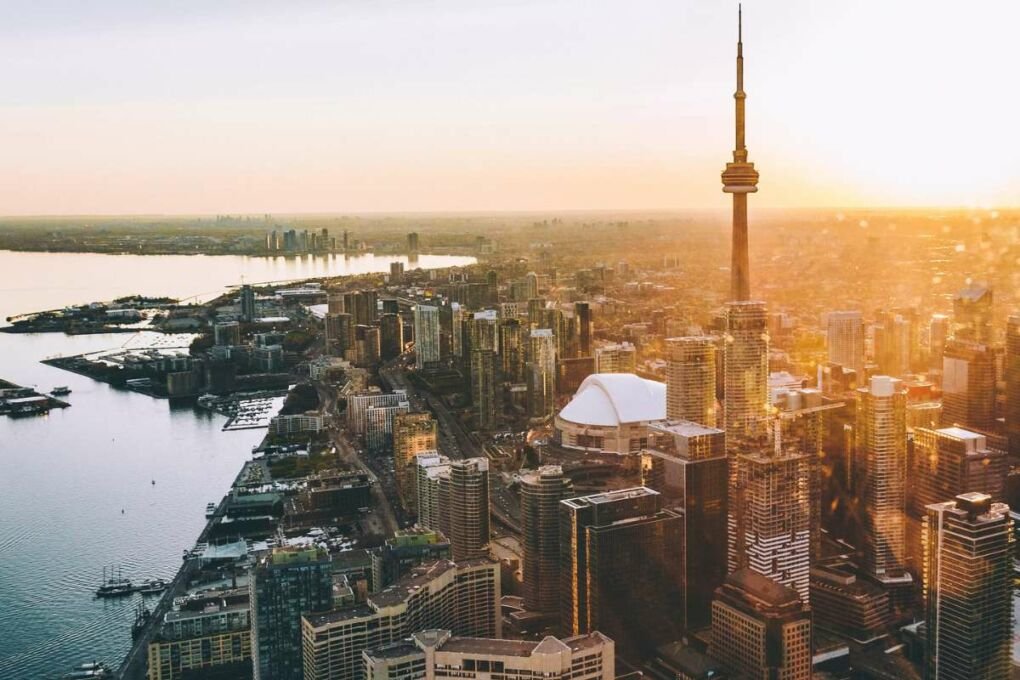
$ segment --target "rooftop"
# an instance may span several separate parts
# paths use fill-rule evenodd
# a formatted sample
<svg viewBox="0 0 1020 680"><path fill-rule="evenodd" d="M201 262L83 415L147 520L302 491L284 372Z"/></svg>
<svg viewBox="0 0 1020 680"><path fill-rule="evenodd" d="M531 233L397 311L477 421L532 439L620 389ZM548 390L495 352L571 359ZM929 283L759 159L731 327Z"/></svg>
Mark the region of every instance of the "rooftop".
<svg viewBox="0 0 1020 680"><path fill-rule="evenodd" d="M631 373L603 373L588 376L582 383L570 403L559 412L559 419L579 424L612 427L624 423L656 421L666 419L666 384L645 379Z"/></svg>

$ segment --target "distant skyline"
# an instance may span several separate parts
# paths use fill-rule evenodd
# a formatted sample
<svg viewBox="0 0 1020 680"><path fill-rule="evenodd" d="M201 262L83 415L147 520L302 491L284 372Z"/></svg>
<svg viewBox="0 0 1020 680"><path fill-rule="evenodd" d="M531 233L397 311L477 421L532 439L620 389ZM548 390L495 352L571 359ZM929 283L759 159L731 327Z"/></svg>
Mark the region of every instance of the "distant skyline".
<svg viewBox="0 0 1020 680"><path fill-rule="evenodd" d="M729 209L718 178L732 150L736 2L643 0L624 4L599 0L354 0L277 2L238 0L138 3L125 0L44 0L19 7L0 28L0 215L179 213L304 213ZM959 206L1015 207L1020 193L1020 158L1013 128L1020 101L1013 65L1020 4L999 0L967 5L953 1L822 3L805 0L744 1L744 44L748 150L763 176L749 213L782 207Z"/></svg>

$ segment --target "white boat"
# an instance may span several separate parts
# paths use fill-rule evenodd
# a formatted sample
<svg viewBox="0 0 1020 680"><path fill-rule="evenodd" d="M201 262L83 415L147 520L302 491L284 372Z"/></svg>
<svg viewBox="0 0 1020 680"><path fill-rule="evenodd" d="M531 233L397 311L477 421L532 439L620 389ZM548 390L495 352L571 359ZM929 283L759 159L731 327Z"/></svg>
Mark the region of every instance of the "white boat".
<svg viewBox="0 0 1020 680"><path fill-rule="evenodd" d="M67 395L71 393L71 389L66 386L59 386L53 388L50 393L51 395L56 396L63 396Z"/></svg>

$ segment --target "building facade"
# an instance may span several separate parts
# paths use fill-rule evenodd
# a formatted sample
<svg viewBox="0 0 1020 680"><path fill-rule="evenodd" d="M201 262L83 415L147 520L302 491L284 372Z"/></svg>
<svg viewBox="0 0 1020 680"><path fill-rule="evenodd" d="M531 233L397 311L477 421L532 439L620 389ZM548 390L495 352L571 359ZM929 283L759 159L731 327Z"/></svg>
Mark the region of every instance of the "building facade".
<svg viewBox="0 0 1020 680"><path fill-rule="evenodd" d="M436 420L429 413L403 413L395 416L393 426L394 471L401 503L406 510L415 511L417 506L416 491L416 472L413 466L414 460L418 454L437 450L438 429Z"/></svg>
<svg viewBox="0 0 1020 680"><path fill-rule="evenodd" d="M718 412L716 398L716 348L711 339L704 337L667 338L667 360L666 375L667 395L666 414L668 419L691 421L712 428L716 427Z"/></svg>
<svg viewBox="0 0 1020 680"><path fill-rule="evenodd" d="M301 619L303 613L329 610L332 605L332 580L329 555L323 550L278 548L263 557L252 567L249 577L249 594L253 619L252 632L253 672L255 680L302 680Z"/></svg>
<svg viewBox="0 0 1020 680"><path fill-rule="evenodd" d="M870 387L858 389L856 412L856 448L854 456L854 477L864 534L862 567L878 579L901 574L906 566L905 518L905 489L907 466L907 428L906 417L907 393L900 380L886 376L871 377Z"/></svg>
<svg viewBox="0 0 1020 680"><path fill-rule="evenodd" d="M993 502L990 495L975 492L958 495L955 500L926 506L924 589L926 604L926 653L925 676L926 680L961 680L975 678L986 680L1007 680L1010 676L1012 636L1012 605L1013 525L1007 505Z"/></svg>
<svg viewBox="0 0 1020 680"><path fill-rule="evenodd" d="M499 604L501 588L499 564L485 560L455 562L443 560L419 567L392 586L369 596L365 605L343 608L301 617L301 640L303 656L303 680L361 680L364 676L363 652L406 639L415 632L433 628L443 628L466 637L501 638L502 631Z"/></svg>
<svg viewBox="0 0 1020 680"><path fill-rule="evenodd" d="M535 470L522 473L520 481L522 529L524 604L529 611L558 613L560 581L559 502L568 496L571 485L559 465L547 465Z"/></svg>
<svg viewBox="0 0 1020 680"><path fill-rule="evenodd" d="M661 495L650 489L639 487L563 500L560 504L560 608L561 628L572 636L599 630L615 641L624 655L643 656L651 653L657 646L680 637L678 614L681 604L682 520L678 513L661 507Z"/></svg>
<svg viewBox="0 0 1020 680"><path fill-rule="evenodd" d="M752 570L742 569L730 575L717 591L712 607L712 632L709 652L734 673L734 677L762 680L812 680L812 628L810 611L794 591Z"/></svg>

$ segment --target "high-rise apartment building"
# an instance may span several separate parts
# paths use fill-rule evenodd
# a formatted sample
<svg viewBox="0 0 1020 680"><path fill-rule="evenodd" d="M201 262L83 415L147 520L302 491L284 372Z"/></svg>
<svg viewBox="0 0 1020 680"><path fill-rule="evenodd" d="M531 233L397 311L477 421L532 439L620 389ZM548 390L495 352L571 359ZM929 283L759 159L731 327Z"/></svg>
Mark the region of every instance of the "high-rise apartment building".
<svg viewBox="0 0 1020 680"><path fill-rule="evenodd" d="M901 312L889 311L879 313L877 321L873 328L874 334L874 348L875 360L881 373L892 376L903 376L911 371L914 357L917 351L917 317L911 310L901 310Z"/></svg>
<svg viewBox="0 0 1020 680"><path fill-rule="evenodd" d="M343 313L347 311L344 302L344 298L343 294L331 293L327 295L327 313L330 314Z"/></svg>
<svg viewBox="0 0 1020 680"><path fill-rule="evenodd" d="M911 492L910 506L915 517L924 517L926 506L969 492L987 493L996 501L1004 500L1008 464L1005 452L989 447L985 435L955 427L937 429L917 428L914 432L914 447L909 473Z"/></svg>
<svg viewBox="0 0 1020 680"><path fill-rule="evenodd" d="M593 350L594 334L592 312L589 302L576 302L574 306L577 326L578 342L578 356L585 357L589 357L593 356Z"/></svg>
<svg viewBox="0 0 1020 680"><path fill-rule="evenodd" d="M382 361L389 361L398 357L403 352L403 324L401 316L396 313L385 313L380 318L380 353Z"/></svg>
<svg viewBox="0 0 1020 680"><path fill-rule="evenodd" d="M431 305L417 304L414 309L414 324L416 365L417 369L434 368L438 366L441 360L440 339L440 315L439 308Z"/></svg>
<svg viewBox="0 0 1020 680"><path fill-rule="evenodd" d="M769 410L768 377L769 338L767 334L767 311L764 302L743 301L727 303L726 308L727 343L725 353L725 428L728 448L739 447L740 443L749 439L759 439L767 434L766 420Z"/></svg>
<svg viewBox="0 0 1020 680"><path fill-rule="evenodd" d="M776 440L772 446L751 449L732 458L734 484L729 497L730 531L729 570L749 568L783 585L794 589L806 605L809 598L809 581L811 546L811 502L812 464L811 457L797 440L786 442L780 441Z"/></svg>
<svg viewBox="0 0 1020 680"><path fill-rule="evenodd" d="M634 373L636 369L636 349L633 344L627 342L613 343L595 348L595 373Z"/></svg>
<svg viewBox="0 0 1020 680"><path fill-rule="evenodd" d="M420 566L393 585L368 597L366 604L306 615L301 619L301 640L303 655L303 680L361 680L364 676L363 652L404 640L414 633L427 629L444 628L458 635L485 638L501 637L501 618L499 608L501 589L499 564L480 559L459 562L444 560Z"/></svg>
<svg viewBox="0 0 1020 680"><path fill-rule="evenodd" d="M559 465L547 465L535 470L522 473L520 483L522 529L524 604L529 611L557 613L559 608L560 569L559 518L559 505L561 500L567 497L571 488L570 482Z"/></svg>
<svg viewBox="0 0 1020 680"><path fill-rule="evenodd" d="M990 344L993 340L993 290L983 284L973 283L964 288L953 299L953 338L983 344Z"/></svg>
<svg viewBox="0 0 1020 680"><path fill-rule="evenodd" d="M418 525L423 528L441 532L442 521L440 503L440 477L448 473L450 460L437 452L426 452L416 455L414 459Z"/></svg>
<svg viewBox="0 0 1020 680"><path fill-rule="evenodd" d="M667 500L668 507L682 510L682 541L680 626L687 631L705 628L710 622L711 601L714 591L722 584L727 572L728 466L724 431L687 421L671 420L649 426L649 433L655 442L654 447L643 454L642 468L647 475L645 484L662 493Z"/></svg>
<svg viewBox="0 0 1020 680"><path fill-rule="evenodd" d="M327 351L332 355L346 358L349 350L355 350L355 328L352 314L342 313L328 313L325 317L325 340Z"/></svg>
<svg viewBox="0 0 1020 680"><path fill-rule="evenodd" d="M251 285L245 284L241 286L239 297L239 303L240 321L251 323L257 318L256 301L256 296L254 288Z"/></svg>
<svg viewBox="0 0 1020 680"><path fill-rule="evenodd" d="M471 352L471 393L473 406L475 414L475 425L480 430L492 430L496 428L498 411L497 404L498 395L497 382L497 366L498 358L494 349L477 349L473 348Z"/></svg>
<svg viewBox="0 0 1020 680"><path fill-rule="evenodd" d="M1009 455L1020 459L1020 314L1014 314L1009 317L1007 324L1004 363L1004 374L1006 386L1005 425Z"/></svg>
<svg viewBox="0 0 1020 680"><path fill-rule="evenodd" d="M489 485L489 473L488 460L484 458L472 458L450 462L448 472L440 477L439 506L441 517L441 529L450 541L452 556L455 561L487 556L490 533Z"/></svg>
<svg viewBox="0 0 1020 680"><path fill-rule="evenodd" d="M827 343L828 361L856 371L858 381L864 380L865 352L865 328L861 312L857 311L834 311L827 314Z"/></svg>
<svg viewBox="0 0 1020 680"><path fill-rule="evenodd" d="M988 432L995 431L996 358L993 350L986 345L953 338L947 342L943 356L943 375L942 379L943 399L942 423Z"/></svg>
<svg viewBox="0 0 1020 680"><path fill-rule="evenodd" d="M530 332L526 366L528 414L532 419L541 420L551 417L555 409L556 345L556 339L551 329L535 329Z"/></svg>
<svg viewBox="0 0 1020 680"><path fill-rule="evenodd" d="M500 322L499 331L499 352L501 371L501 381L509 383L517 384L525 382L526 350L524 327L518 318L505 318Z"/></svg>
<svg viewBox="0 0 1020 680"><path fill-rule="evenodd" d="M407 249L409 253L414 254L419 253L419 234L416 232L411 232L407 234Z"/></svg>
<svg viewBox="0 0 1020 680"><path fill-rule="evenodd" d="M147 647L148 669L147 680L181 680L202 673L214 676L220 673L251 677L252 669L251 619L247 593L239 589L212 593L207 597L193 598L167 612Z"/></svg>
<svg viewBox="0 0 1020 680"><path fill-rule="evenodd" d="M522 680L538 677L549 680L613 680L615 676L615 647L613 641L598 632L562 639L549 636L540 641L507 640L453 637L449 630L428 630L414 633L412 639L364 652L365 680L432 680L448 677L453 669L457 677L466 680L487 680L495 676L509 680Z"/></svg>
<svg viewBox="0 0 1020 680"><path fill-rule="evenodd" d="M855 487L860 506L860 516L863 526L863 568L878 579L901 576L905 567L906 546L905 541L905 485L907 469L907 430L906 417L907 393L900 380L886 376L873 376L869 386L858 389L856 412L856 450L854 456Z"/></svg>
<svg viewBox="0 0 1020 680"><path fill-rule="evenodd" d="M950 336L951 332L951 320L947 315L941 314L933 314L929 323L928 343L929 349L929 370L941 374L943 366L943 354L946 343Z"/></svg>
<svg viewBox="0 0 1020 680"><path fill-rule="evenodd" d="M717 423L715 344L708 337L667 338L667 357L666 376L667 393L666 414L669 419L690 421L714 428Z"/></svg>
<svg viewBox="0 0 1020 680"><path fill-rule="evenodd" d="M812 680L812 628L810 611L795 591L750 569L742 569L731 574L717 591L712 607L712 632L709 653L734 672L736 678L759 679Z"/></svg>
<svg viewBox="0 0 1020 680"><path fill-rule="evenodd" d="M926 680L1008 680L1011 670L1013 587L1013 525L1007 504L993 502L990 495L974 492L956 496L955 500L927 505L925 525L924 591L926 603L926 653L925 676Z"/></svg>
<svg viewBox="0 0 1020 680"><path fill-rule="evenodd" d="M614 640L623 654L643 655L663 643L679 638L678 613L680 603L682 520L678 513L661 507L661 494L646 488L638 487L564 500L560 502L561 624L564 631L576 635L599 630Z"/></svg>
<svg viewBox="0 0 1020 680"><path fill-rule="evenodd" d="M429 413L404 413L395 416L393 426L394 471L401 502L404 508L413 512L417 509L416 478L416 471L413 467L416 455L436 450L438 435L437 423Z"/></svg>
<svg viewBox="0 0 1020 680"><path fill-rule="evenodd" d="M333 590L329 556L326 551L315 548L277 548L259 559L251 569L249 577L249 594L252 618L252 640L254 679L259 680L302 680L301 618L304 613L327 611L332 607Z"/></svg>

